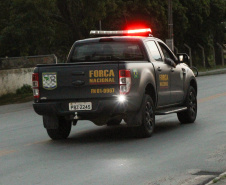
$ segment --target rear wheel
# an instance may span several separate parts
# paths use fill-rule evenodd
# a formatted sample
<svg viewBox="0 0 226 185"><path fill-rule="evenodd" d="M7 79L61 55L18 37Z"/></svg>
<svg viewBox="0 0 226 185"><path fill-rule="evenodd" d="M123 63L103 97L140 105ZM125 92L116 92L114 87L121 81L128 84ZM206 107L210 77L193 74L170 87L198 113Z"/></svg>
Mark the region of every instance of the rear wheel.
<svg viewBox="0 0 226 185"><path fill-rule="evenodd" d="M197 100L196 95L197 97L195 89L194 89L191 85L188 90L188 92L185 102L186 107L187 105L187 110L182 112L177 113L178 118L181 123L194 123L195 119L196 121L197 111Z"/></svg>
<svg viewBox="0 0 226 185"><path fill-rule="evenodd" d="M71 129L71 125L72 127L71 121L66 120L63 118L58 118L59 120L59 125L57 129L46 129L48 134L50 138L54 140L65 139L69 136Z"/></svg>
<svg viewBox="0 0 226 185"><path fill-rule="evenodd" d="M149 95L145 94L143 106L142 104L142 124L137 128L135 128L137 133L138 137L144 138L152 136L153 132L154 132L155 124L155 108L152 99Z"/></svg>

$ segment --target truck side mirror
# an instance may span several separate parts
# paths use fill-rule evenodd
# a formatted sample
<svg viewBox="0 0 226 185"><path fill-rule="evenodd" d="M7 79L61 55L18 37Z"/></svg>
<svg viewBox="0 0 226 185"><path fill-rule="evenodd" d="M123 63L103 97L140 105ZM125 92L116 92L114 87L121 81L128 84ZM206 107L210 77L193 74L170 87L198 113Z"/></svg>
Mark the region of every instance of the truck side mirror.
<svg viewBox="0 0 226 185"><path fill-rule="evenodd" d="M178 63L187 63L188 65L190 58L186 53L178 53L177 56L178 59Z"/></svg>
<svg viewBox="0 0 226 185"><path fill-rule="evenodd" d="M175 68L176 67L176 63L171 59L169 58L165 58L165 63Z"/></svg>

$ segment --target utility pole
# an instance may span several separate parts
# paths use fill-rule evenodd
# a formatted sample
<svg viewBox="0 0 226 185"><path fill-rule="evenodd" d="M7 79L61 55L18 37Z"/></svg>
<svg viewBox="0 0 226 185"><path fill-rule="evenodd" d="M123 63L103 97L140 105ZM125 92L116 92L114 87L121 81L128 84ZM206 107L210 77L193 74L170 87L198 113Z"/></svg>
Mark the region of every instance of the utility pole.
<svg viewBox="0 0 226 185"><path fill-rule="evenodd" d="M99 30L102 30L102 23L100 19L99 22Z"/></svg>
<svg viewBox="0 0 226 185"><path fill-rule="evenodd" d="M168 37L169 39L173 39L173 22L172 7L172 0L168 0Z"/></svg>
<svg viewBox="0 0 226 185"><path fill-rule="evenodd" d="M172 51L174 51L174 47L173 34L173 21L172 6L172 0L168 0L168 39L166 40L166 44L169 46Z"/></svg>

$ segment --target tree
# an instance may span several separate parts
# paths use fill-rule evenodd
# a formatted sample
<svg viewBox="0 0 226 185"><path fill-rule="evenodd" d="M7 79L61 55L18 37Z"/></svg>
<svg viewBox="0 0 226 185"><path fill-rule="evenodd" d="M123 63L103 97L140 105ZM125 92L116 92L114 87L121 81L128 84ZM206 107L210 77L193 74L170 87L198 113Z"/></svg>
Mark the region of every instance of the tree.
<svg viewBox="0 0 226 185"><path fill-rule="evenodd" d="M61 20L59 18L59 21L64 22L71 31L73 40L78 40L88 36L89 34L89 30L92 29L97 28L97 22L105 17L107 12L106 11L107 6L112 2L110 0L104 1L106 0L93 0L91 4L89 0L56 0L56 2L59 12L60 12Z"/></svg>
<svg viewBox="0 0 226 185"><path fill-rule="evenodd" d="M167 34L167 23L166 14L167 16L166 8L167 4L163 1L149 0L117 0L119 1L115 1L116 5L116 8L111 10L103 21L103 25L105 29L123 29L132 28L147 27L152 29L154 35L163 39L166 38Z"/></svg>
<svg viewBox="0 0 226 185"><path fill-rule="evenodd" d="M31 0L13 0L6 4L9 12L7 22L0 30L1 36L0 41L1 45L0 46L1 56L17 56L32 55L45 54L50 52L51 43L54 37L54 26L51 21L49 17L49 12L48 8L52 8L54 4L49 0L37 0L35 1Z"/></svg>
<svg viewBox="0 0 226 185"><path fill-rule="evenodd" d="M209 44L213 45L213 44L217 42L223 43L223 28L221 22L225 19L226 15L225 11L226 11L226 0L198 0L200 1L192 0L184 0L179 2L178 0L174 0L174 29L176 45L182 46L185 42L192 47L194 52L193 53L194 62L199 65L201 62L201 54L200 50L197 45L198 43L205 47L205 53L207 57L211 58L212 52L210 49ZM211 65L206 61L209 66Z"/></svg>
<svg viewBox="0 0 226 185"><path fill-rule="evenodd" d="M99 29L99 20L102 20L102 28L106 30L113 30L144 27L151 27L154 36L165 40L168 34L167 19L167 12L168 6L167 1L157 0L91 0L55 0L4 0L0 2L0 57L11 56L36 55L54 53L63 60L64 60L72 44L77 40L89 37L89 31L93 29ZM197 42L207 48L212 44L218 42L221 44L225 43L224 36L224 25L226 14L226 0L173 0L174 36L175 43L177 47L182 47L185 42L193 48L193 51L198 51ZM197 61L200 61L199 51L193 54ZM211 56L211 52L206 49L207 56Z"/></svg>

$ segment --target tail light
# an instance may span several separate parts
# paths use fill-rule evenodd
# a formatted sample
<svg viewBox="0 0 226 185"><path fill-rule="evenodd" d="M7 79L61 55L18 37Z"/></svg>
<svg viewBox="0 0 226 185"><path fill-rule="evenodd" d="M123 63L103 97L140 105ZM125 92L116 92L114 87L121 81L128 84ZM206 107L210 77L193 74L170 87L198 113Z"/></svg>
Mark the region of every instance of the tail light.
<svg viewBox="0 0 226 185"><path fill-rule="evenodd" d="M130 70L119 70L119 78L120 90L120 94L128 94L130 92L131 84L131 75Z"/></svg>
<svg viewBox="0 0 226 185"><path fill-rule="evenodd" d="M39 78L38 73L33 73L32 75L32 79L33 93L34 98L38 99L40 95L39 94Z"/></svg>

